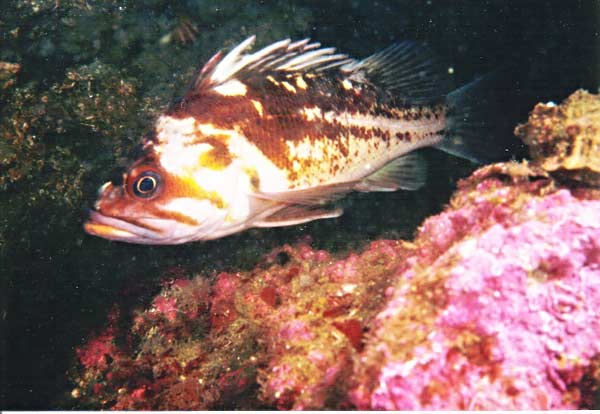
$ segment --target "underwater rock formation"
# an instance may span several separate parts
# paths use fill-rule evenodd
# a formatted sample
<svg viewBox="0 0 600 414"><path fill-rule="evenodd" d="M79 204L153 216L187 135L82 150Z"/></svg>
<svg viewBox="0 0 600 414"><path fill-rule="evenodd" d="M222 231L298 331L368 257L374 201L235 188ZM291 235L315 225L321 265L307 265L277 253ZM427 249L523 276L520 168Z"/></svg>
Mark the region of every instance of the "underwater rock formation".
<svg viewBox="0 0 600 414"><path fill-rule="evenodd" d="M589 93L580 89L559 105L552 103L536 105L530 116L528 123L518 126L514 132L528 145L532 159L545 170L552 173L558 177L582 182L600 187L600 133L598 129L600 124L600 96Z"/></svg>
<svg viewBox="0 0 600 414"><path fill-rule="evenodd" d="M324 251L313 250L305 243L276 250L254 271L246 273L220 273L212 284L204 277L171 280L146 310L135 315L128 327L115 311L108 327L77 351L79 370L75 377L77 387L72 393L83 406L118 409L198 409L221 408L254 409L268 407L305 409L340 406L350 386L352 363L362 350L364 329L383 304L383 294L393 270L401 263L403 242L384 241L374 243L360 255L353 254L345 260L337 261Z"/></svg>
<svg viewBox="0 0 600 414"><path fill-rule="evenodd" d="M3 90L7 89L11 87L16 83L15 78L16 74L20 71L21 67L19 64L7 62L0 61L0 89Z"/></svg>
<svg viewBox="0 0 600 414"><path fill-rule="evenodd" d="M591 193L556 188L551 180L538 176L524 164L508 164L485 167L463 182L449 209L425 222L416 241L417 254L409 259L406 269L398 277L385 310L378 315L355 375L358 386L352 392L352 400L360 409L550 409L588 407L594 404L592 390L600 379L600 315L597 311L600 299L600 200L586 199Z"/></svg>
<svg viewBox="0 0 600 414"><path fill-rule="evenodd" d="M274 250L251 272L221 273L211 278L198 275L190 280L172 276L146 309L127 316L115 308L104 331L90 338L77 352L77 366L71 375L76 385L72 393L77 408L144 409L348 409L565 409L597 407L597 386L600 381L600 225L600 192L586 180L568 188L545 170L543 161L486 165L461 182L447 209L423 222L413 242L385 240L375 241L362 251L340 260L303 242Z"/></svg>

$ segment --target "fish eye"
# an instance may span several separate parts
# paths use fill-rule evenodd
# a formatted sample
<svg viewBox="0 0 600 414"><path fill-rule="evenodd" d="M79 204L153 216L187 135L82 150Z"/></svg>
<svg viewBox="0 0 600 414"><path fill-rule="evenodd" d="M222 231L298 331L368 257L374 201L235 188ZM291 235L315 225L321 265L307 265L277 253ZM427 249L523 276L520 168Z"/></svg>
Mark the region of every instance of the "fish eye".
<svg viewBox="0 0 600 414"><path fill-rule="evenodd" d="M144 171L136 178L132 185L132 190L134 195L138 197L144 198L148 198L155 194L160 184L160 176L154 171Z"/></svg>

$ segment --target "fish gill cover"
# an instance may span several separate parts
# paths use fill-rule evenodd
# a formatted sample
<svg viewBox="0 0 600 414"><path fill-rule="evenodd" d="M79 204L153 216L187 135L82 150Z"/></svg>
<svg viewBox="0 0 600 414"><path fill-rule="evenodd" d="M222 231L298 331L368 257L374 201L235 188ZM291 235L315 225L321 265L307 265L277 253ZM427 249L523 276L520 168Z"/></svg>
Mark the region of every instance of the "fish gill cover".
<svg viewBox="0 0 600 414"><path fill-rule="evenodd" d="M0 242L2 326L0 408L22 409L65 408L78 404L71 393L79 387L65 373L75 363L109 363L107 355L124 350L120 335L113 344L111 334L125 333L133 316L157 308L173 323L198 311L199 324L193 330L199 339L208 328L204 307L190 301L183 312L169 291L156 298L165 275L176 280L205 274L214 295L219 272L248 272L271 250L312 235L313 250L329 250L333 256L368 246L375 238L410 239L417 226L427 217L442 210L458 181L476 166L433 151L426 153L430 167L429 183L417 193L354 195L345 202L349 213L338 219L284 229L256 230L219 241L192 246L155 248L112 243L88 237L81 230L81 208L92 202L97 188L116 166L115 177L158 114L184 89L198 67L217 49L228 49L252 34L259 34L264 45L279 39L308 37L361 58L398 41L409 39L424 42L447 63L456 88L512 59L529 64L526 75L545 72L536 101L560 100L580 85L594 91L598 84L594 42L581 40L594 38L596 8L583 1L567 8L559 2L532 2L526 6L509 2L456 5L448 3L333 1L325 9L320 2L307 1L251 3L241 1L213 2L190 1L180 2L152 1L11 0L3 4L0 29ZM348 356L362 346L362 321L345 318L332 310L341 344L348 338ZM86 351L91 330L101 332L113 303L119 302L119 325L96 336L98 348ZM281 389L275 377L263 377L265 389L260 401L269 406L280 404L269 390ZM259 295L264 302L279 307L280 293L266 286ZM213 378L234 384L238 377L212 371ZM282 406L295 403L294 392L283 394ZM208 292L206 283L195 281L201 297ZM248 392L257 394L256 384L246 381ZM285 267L286 253L272 259ZM302 326L291 325L286 333L302 332ZM251 365L242 378L254 378ZM372 309L359 315L362 319L376 312ZM311 395L321 398L318 384ZM525 107L521 122L533 104ZM187 360L196 359L193 349ZM222 326L230 326L223 315Z"/></svg>

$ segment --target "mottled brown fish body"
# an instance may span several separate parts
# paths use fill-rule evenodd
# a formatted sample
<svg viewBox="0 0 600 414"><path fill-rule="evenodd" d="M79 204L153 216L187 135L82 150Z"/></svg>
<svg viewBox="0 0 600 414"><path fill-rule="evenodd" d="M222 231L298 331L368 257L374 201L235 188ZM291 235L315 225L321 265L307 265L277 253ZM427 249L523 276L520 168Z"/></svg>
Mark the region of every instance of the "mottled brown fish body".
<svg viewBox="0 0 600 414"><path fill-rule="evenodd" d="M400 43L359 62L305 39L294 43L288 39L277 42L253 53L247 53L255 40L252 36L225 55L219 52L201 69L183 98L157 119L153 134L143 142L143 155L126 170L121 178L104 184L99 191L99 197L84 227L88 233L113 240L149 244L178 244L190 241L215 239L253 227L285 226L339 216L343 211L330 204L351 191L390 191L419 188L425 181L424 163L413 151L419 148L438 144L443 139L449 112L444 94L439 90L431 59L412 43Z"/></svg>
<svg viewBox="0 0 600 414"><path fill-rule="evenodd" d="M325 183L357 178L366 171L361 167L366 165L373 171L396 157L418 148L434 144L443 138L447 106L443 103L430 105L394 106L394 98L383 96L371 85L357 84L340 75L332 77L307 73L301 75L271 76L258 82L244 81L244 94L227 96L209 91L202 94L190 96L169 111L168 115L180 119L192 117L200 124L211 124L220 129L236 131L257 147L272 162L287 173L291 188L305 188ZM199 142L208 142L216 138L209 136L198 136Z"/></svg>

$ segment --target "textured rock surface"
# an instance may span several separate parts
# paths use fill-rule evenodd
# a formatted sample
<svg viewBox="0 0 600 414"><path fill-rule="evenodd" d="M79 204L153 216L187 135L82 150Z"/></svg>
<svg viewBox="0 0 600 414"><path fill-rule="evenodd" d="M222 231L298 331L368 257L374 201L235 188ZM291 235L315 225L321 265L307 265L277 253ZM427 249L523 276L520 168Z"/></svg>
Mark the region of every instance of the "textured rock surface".
<svg viewBox="0 0 600 414"><path fill-rule="evenodd" d="M106 329L93 337L77 353L79 367L74 376L77 387L72 393L79 406L118 409L197 409L224 408L253 409L269 407L302 409L345 406L354 361L362 349L364 329L383 303L383 291L389 283L387 276L401 261L402 242L383 241L375 243L360 255L353 255L342 261L337 261L324 251L313 250L305 244L284 247L272 253L261 266L249 273L222 273L216 276L212 285L202 275L191 280L171 279L147 310L136 313L130 323L115 310Z"/></svg>
<svg viewBox="0 0 600 414"><path fill-rule="evenodd" d="M552 103L536 105L530 116L528 123L518 126L515 132L529 147L532 158L544 169L561 177L583 182L600 187L600 134L598 129L600 124L600 96L579 90L559 105Z"/></svg>
<svg viewBox="0 0 600 414"><path fill-rule="evenodd" d="M594 389L599 378L598 359L600 352L600 315L597 310L600 299L600 201L580 199L593 193L575 194L566 189L556 189L549 179L520 176L529 167L509 164L483 168L463 183L449 210L424 222L416 242L419 253L409 259L408 269L400 274L385 310L378 315L355 377L358 386L352 391L352 400L362 409L550 409L588 407L594 404Z"/></svg>

